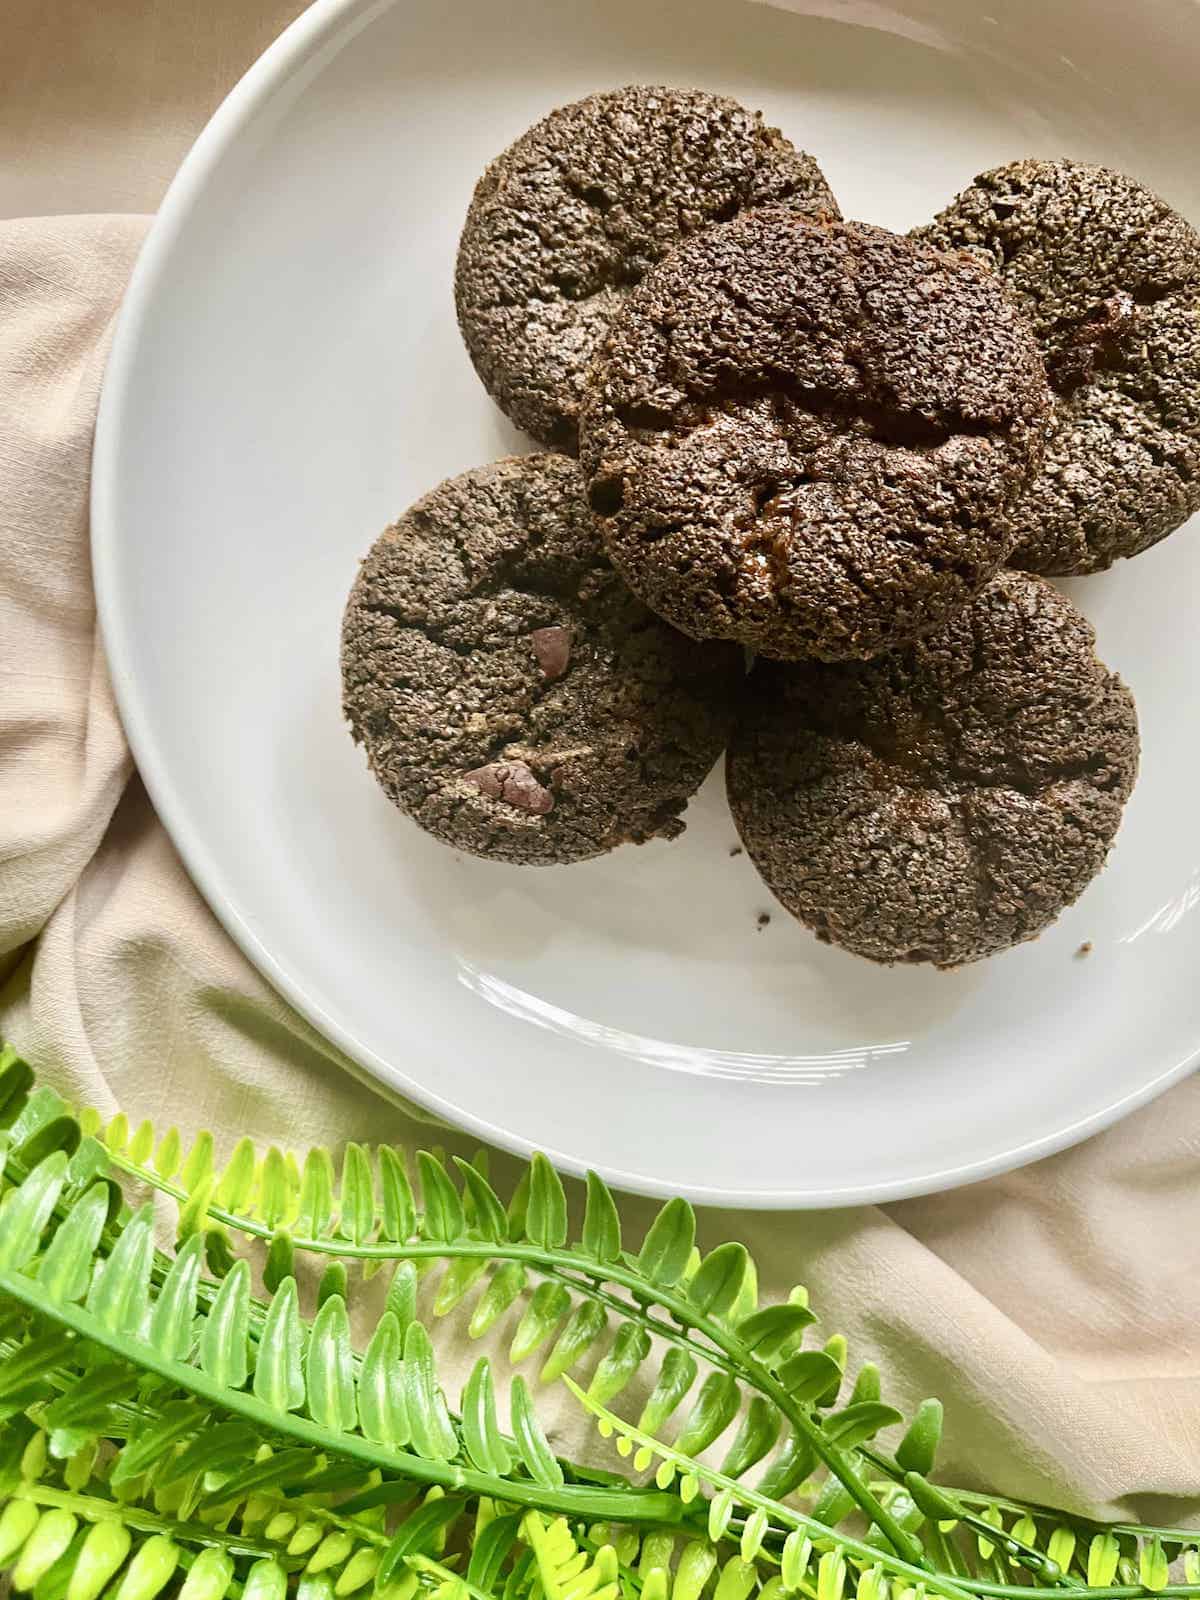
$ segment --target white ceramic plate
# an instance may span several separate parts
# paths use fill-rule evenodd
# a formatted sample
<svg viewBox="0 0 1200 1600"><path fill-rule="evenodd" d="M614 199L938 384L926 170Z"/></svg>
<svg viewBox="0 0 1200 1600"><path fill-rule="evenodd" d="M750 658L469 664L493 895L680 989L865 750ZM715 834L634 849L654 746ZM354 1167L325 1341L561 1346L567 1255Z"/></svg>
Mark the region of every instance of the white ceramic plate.
<svg viewBox="0 0 1200 1600"><path fill-rule="evenodd" d="M176 180L130 289L105 387L95 460L94 555L105 635L127 728L155 802L200 886L232 934L281 991L383 1084L512 1149L542 1148L567 1169L593 1165L619 1186L744 1206L826 1206L897 1197L964 1182L1056 1150L1113 1120L1185 1073L1200 1048L1200 859L1195 824L1200 634L1193 616L1200 538L1187 531L1120 571L1072 587L1140 701L1144 770L1108 870L1041 941L956 974L878 969L820 945L773 905L735 841L717 777L692 807L685 838L566 869L517 869L456 857L389 808L338 720L339 613L358 560L379 528L441 477L524 445L487 401L460 346L450 298L454 246L474 180L488 160L548 108L596 88L637 80L702 86L741 97L818 156L846 212L901 229L927 216L982 167L1025 154L1069 154L1126 167L1200 218L1194 157L1200 14L1188 0L1142 1L1135 25L1125 0L988 0L762 6L735 0L322 0L269 51L219 111Z"/></svg>

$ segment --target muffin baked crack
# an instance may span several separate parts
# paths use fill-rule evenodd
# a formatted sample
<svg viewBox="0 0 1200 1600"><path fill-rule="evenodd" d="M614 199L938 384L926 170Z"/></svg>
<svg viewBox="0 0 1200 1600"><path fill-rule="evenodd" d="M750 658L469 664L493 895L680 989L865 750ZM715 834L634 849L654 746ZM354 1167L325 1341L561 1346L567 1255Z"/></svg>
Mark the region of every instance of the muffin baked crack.
<svg viewBox="0 0 1200 1600"><path fill-rule="evenodd" d="M901 652L866 663L827 665L760 662L749 678L726 765L729 799L742 841L767 884L787 908L825 939L871 960L952 966L990 955L1037 934L1078 895L1103 864L1137 773L1138 733L1132 697L1121 681L1095 658L1092 628L1063 595L1035 576L1002 571L971 605L941 630Z"/></svg>

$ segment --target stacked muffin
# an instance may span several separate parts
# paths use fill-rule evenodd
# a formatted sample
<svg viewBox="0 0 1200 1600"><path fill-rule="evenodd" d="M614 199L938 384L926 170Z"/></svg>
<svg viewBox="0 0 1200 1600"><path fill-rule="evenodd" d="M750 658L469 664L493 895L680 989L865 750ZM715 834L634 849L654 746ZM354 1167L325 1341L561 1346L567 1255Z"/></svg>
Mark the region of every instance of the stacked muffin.
<svg viewBox="0 0 1200 1600"><path fill-rule="evenodd" d="M1041 574L1095 572L1151 546L1200 508L1200 239L1185 221L1130 178L1069 162L1021 162L983 175L929 225L904 238L842 217L816 162L735 102L698 92L631 87L554 111L503 154L479 181L462 236L455 285L460 327L479 375L502 409L552 452L500 461L440 485L383 533L363 565L347 605L342 648L345 712L380 784L399 807L447 844L506 862L565 863L683 830L683 809L724 749L732 813L750 856L777 898L820 937L873 960L959 965L1037 935L1101 870L1136 775L1139 736L1130 692L1096 657L1091 626Z"/></svg>

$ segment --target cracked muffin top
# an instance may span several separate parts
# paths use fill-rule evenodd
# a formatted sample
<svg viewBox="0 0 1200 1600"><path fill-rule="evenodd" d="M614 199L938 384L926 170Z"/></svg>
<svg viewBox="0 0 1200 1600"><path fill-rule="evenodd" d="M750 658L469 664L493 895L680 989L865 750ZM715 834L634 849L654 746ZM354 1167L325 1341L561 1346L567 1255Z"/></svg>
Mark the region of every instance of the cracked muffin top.
<svg viewBox="0 0 1200 1600"><path fill-rule="evenodd" d="M687 240L631 293L597 360L581 425L581 460L610 555L636 592L658 612L693 637L734 639L774 658L867 659L936 627L977 594L1010 552L1007 511L1040 462L1050 400L1043 365L1031 331L995 276L965 257L949 256L867 224L808 223L785 210L769 207Z"/></svg>
<svg viewBox="0 0 1200 1600"><path fill-rule="evenodd" d="M1029 319L1043 350L1054 394L1054 416L1044 467L1014 509L1015 566L1053 574L1097 572L1160 541L1200 508L1200 235L1158 196L1119 172L1066 160L1022 160L983 174L915 236L940 247L970 249L996 271Z"/></svg>
<svg viewBox="0 0 1200 1600"><path fill-rule="evenodd" d="M730 646L697 644L665 624L626 590L605 555L584 498L576 462L547 454L498 461L442 483L382 534L362 564L345 612L341 652L344 712L377 780L392 801L430 833L458 849L504 861L538 864L565 863L601 854L621 843L682 832L681 813L725 746L743 668L741 653Z"/></svg>
<svg viewBox="0 0 1200 1600"><path fill-rule="evenodd" d="M759 664L749 677L727 761L727 788L743 844L774 895L821 939L879 962L928 962L946 968L988 956L1039 934L1102 868L1136 777L1139 746L1135 705L1127 687L1095 657L1093 628L1065 596L1039 577L1006 570L945 627L907 649L865 664Z"/></svg>
<svg viewBox="0 0 1200 1600"><path fill-rule="evenodd" d="M493 163L477 185L460 242L454 287L464 341L485 387L508 417L544 444L573 452L586 371L596 347L632 286L683 238L751 207L779 201L806 213L839 216L838 206L815 162L754 113L725 98L695 90L634 86L594 95L549 113Z"/></svg>

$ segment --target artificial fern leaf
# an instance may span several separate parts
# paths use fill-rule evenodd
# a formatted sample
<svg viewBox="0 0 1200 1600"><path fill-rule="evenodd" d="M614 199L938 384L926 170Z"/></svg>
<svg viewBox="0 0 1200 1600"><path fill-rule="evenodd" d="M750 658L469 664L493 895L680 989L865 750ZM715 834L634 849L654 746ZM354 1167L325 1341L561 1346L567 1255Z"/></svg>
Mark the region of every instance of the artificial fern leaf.
<svg viewBox="0 0 1200 1600"><path fill-rule="evenodd" d="M205 1251L205 1262L212 1275L219 1279L224 1277L232 1267L235 1260L227 1231L223 1225L209 1225L204 1235Z"/></svg>
<svg viewBox="0 0 1200 1600"><path fill-rule="evenodd" d="M318 1311L330 1298L337 1297L346 1300L348 1292L348 1275L345 1263L340 1260L330 1260L324 1271L318 1284L317 1295L317 1303Z"/></svg>
<svg viewBox="0 0 1200 1600"><path fill-rule="evenodd" d="M516 1330L510 1347L509 1358L517 1366L542 1344L552 1336L569 1311L571 1302L569 1292L564 1285L547 1279L536 1288L527 1305Z"/></svg>
<svg viewBox="0 0 1200 1600"><path fill-rule="evenodd" d="M0 1570L10 1566L36 1527L39 1520L39 1509L29 1501L13 1500L8 1503L0 1514Z"/></svg>
<svg viewBox="0 0 1200 1600"><path fill-rule="evenodd" d="M260 1216L266 1225L274 1230L287 1220L291 1202L286 1164L283 1155L277 1147L270 1146L261 1166L258 1206Z"/></svg>
<svg viewBox="0 0 1200 1600"><path fill-rule="evenodd" d="M180 1559L180 1549L165 1536L156 1535L142 1543L135 1553L113 1595L113 1600L154 1600L172 1579Z"/></svg>
<svg viewBox="0 0 1200 1600"><path fill-rule="evenodd" d="M856 1508L854 1498L844 1484L832 1474L825 1479L812 1509L813 1519L830 1527L835 1527Z"/></svg>
<svg viewBox="0 0 1200 1600"><path fill-rule="evenodd" d="M1138 1560L1138 1581L1153 1594L1158 1594L1158 1590L1164 1589L1171 1580L1171 1564L1163 1551L1162 1539L1148 1539L1142 1545Z"/></svg>
<svg viewBox="0 0 1200 1600"><path fill-rule="evenodd" d="M197 1431L203 1423L204 1413L193 1400L170 1402L156 1421L137 1434L121 1449L109 1480L114 1490L135 1480L155 1466L185 1437Z"/></svg>
<svg viewBox="0 0 1200 1600"><path fill-rule="evenodd" d="M263 1282L269 1292L275 1293L286 1278L294 1276L295 1264L295 1248L291 1235L283 1230L277 1230L271 1237L263 1267Z"/></svg>
<svg viewBox="0 0 1200 1600"><path fill-rule="evenodd" d="M305 1373L308 1412L314 1421L323 1426L341 1432L352 1430L358 1421L349 1325L345 1301L340 1294L333 1294L321 1306L312 1325L305 1358Z"/></svg>
<svg viewBox="0 0 1200 1600"><path fill-rule="evenodd" d="M595 1172L589 1170L586 1175L587 1190L582 1239L583 1250L591 1259L605 1263L618 1261L621 1253L621 1229L619 1215L614 1197L606 1184Z"/></svg>
<svg viewBox="0 0 1200 1600"><path fill-rule="evenodd" d="M144 1164L150 1157L154 1149L154 1130L151 1121L143 1119L129 1142L128 1154L131 1161L139 1165Z"/></svg>
<svg viewBox="0 0 1200 1600"><path fill-rule="evenodd" d="M149 1340L153 1346L170 1359L183 1361L190 1352L192 1341L192 1325L196 1310L200 1274L204 1253L204 1236L197 1234L188 1239L179 1250L160 1289L150 1321Z"/></svg>
<svg viewBox="0 0 1200 1600"><path fill-rule="evenodd" d="M823 1350L800 1351L788 1359L778 1371L779 1382L796 1401L811 1402L825 1397L841 1383L842 1369L830 1354Z"/></svg>
<svg viewBox="0 0 1200 1600"><path fill-rule="evenodd" d="M386 1309L395 1317L402 1335L408 1326L415 1319L418 1282L417 1268L412 1261L399 1261L387 1290Z"/></svg>
<svg viewBox="0 0 1200 1600"><path fill-rule="evenodd" d="M844 1593L847 1571L845 1559L841 1551L832 1549L821 1556L818 1565L817 1600L841 1600Z"/></svg>
<svg viewBox="0 0 1200 1600"><path fill-rule="evenodd" d="M550 1488L560 1487L564 1481L562 1469L550 1449L537 1417L524 1379L519 1374L512 1379L510 1398L513 1432L522 1463L535 1483Z"/></svg>
<svg viewBox="0 0 1200 1600"><path fill-rule="evenodd" d="M145 1317L153 1255L153 1215L151 1206L147 1204L137 1210L123 1228L107 1260L93 1280L86 1302L87 1311L105 1328L115 1333L137 1334Z"/></svg>
<svg viewBox="0 0 1200 1600"><path fill-rule="evenodd" d="M512 1462L508 1449L500 1433L497 1421L494 1389L489 1360L483 1356L475 1365L464 1388L461 1402L463 1437L468 1457L481 1471L503 1477L510 1473Z"/></svg>
<svg viewBox="0 0 1200 1600"><path fill-rule="evenodd" d="M273 1560L265 1558L254 1563L248 1574L242 1590L242 1600L285 1600L287 1589L287 1575L283 1568Z"/></svg>
<svg viewBox="0 0 1200 1600"><path fill-rule="evenodd" d="M250 1289L250 1271L246 1260L237 1260L221 1284L204 1324L200 1340L200 1363L203 1370L224 1388L241 1389L248 1377L248 1324Z"/></svg>
<svg viewBox="0 0 1200 1600"><path fill-rule="evenodd" d="M214 1173L210 1172L201 1176L192 1188L186 1201L180 1209L177 1225L177 1238L182 1243L196 1236L204 1237L209 1209L213 1201L217 1181Z"/></svg>
<svg viewBox="0 0 1200 1600"><path fill-rule="evenodd" d="M507 1239L508 1221L504 1208L494 1190L476 1166L456 1156L455 1163L463 1178L465 1189L473 1204L472 1226L475 1232L485 1240L498 1243Z"/></svg>
<svg viewBox="0 0 1200 1600"><path fill-rule="evenodd" d="M487 1271L489 1263L485 1258L464 1257L452 1261L444 1273L434 1300L433 1309L435 1315L442 1317L454 1309L475 1284Z"/></svg>
<svg viewBox="0 0 1200 1600"><path fill-rule="evenodd" d="M358 1376L358 1412L363 1433L369 1439L396 1449L405 1445L409 1438L409 1428L400 1371L403 1337L400 1321L390 1309L380 1319L364 1353Z"/></svg>
<svg viewBox="0 0 1200 1600"><path fill-rule="evenodd" d="M74 1341L64 1330L52 1328L43 1334L28 1341L11 1357L0 1366L0 1399L21 1394L35 1384L40 1391L47 1373L67 1357L72 1351Z"/></svg>
<svg viewBox="0 0 1200 1600"><path fill-rule="evenodd" d="M726 1477L736 1479L741 1477L768 1454L777 1442L781 1427L781 1418L778 1409L763 1397L756 1395L751 1398L738 1431L721 1465L721 1472Z"/></svg>
<svg viewBox="0 0 1200 1600"><path fill-rule="evenodd" d="M528 1164L524 1169L507 1207L508 1225L508 1235L511 1242L518 1242L526 1238L526 1224L531 1190L532 1174L531 1168Z"/></svg>
<svg viewBox="0 0 1200 1600"><path fill-rule="evenodd" d="M531 1243L552 1249L562 1248L567 1239L567 1210L565 1192L558 1174L544 1156L539 1153L532 1158L529 1170L529 1199L525 1222L525 1232Z"/></svg>
<svg viewBox="0 0 1200 1600"><path fill-rule="evenodd" d="M772 1363L784 1344L817 1320L808 1306L787 1303L757 1310L736 1325L736 1333L746 1350L768 1364Z"/></svg>
<svg viewBox="0 0 1200 1600"><path fill-rule="evenodd" d="M287 1412L299 1410L304 1404L307 1394L303 1366L303 1334L299 1315L297 1286L294 1278L286 1277L279 1285L273 1296L264 1321L257 1352L253 1386L254 1395L276 1410Z"/></svg>
<svg viewBox="0 0 1200 1600"><path fill-rule="evenodd" d="M219 1505L241 1500L269 1489L290 1490L312 1478L317 1469L317 1461L310 1450L299 1448L265 1456L223 1479L208 1495L206 1504Z"/></svg>
<svg viewBox="0 0 1200 1600"><path fill-rule="evenodd" d="M644 1276L658 1287L669 1288L676 1284L683 1274L694 1246L695 1232L695 1215L691 1205L680 1197L675 1197L665 1203L650 1226L637 1259L637 1265Z"/></svg>
<svg viewBox="0 0 1200 1600"><path fill-rule="evenodd" d="M470 1338L479 1338L488 1332L520 1296L526 1286L527 1276L524 1266L518 1261L502 1262L495 1270L485 1290L474 1308L468 1326Z"/></svg>
<svg viewBox="0 0 1200 1600"><path fill-rule="evenodd" d="M441 1163L428 1152L420 1151L417 1156L423 1207L423 1231L428 1238L436 1242L452 1242L464 1235L465 1221L461 1198Z"/></svg>
<svg viewBox="0 0 1200 1600"><path fill-rule="evenodd" d="M444 1529L463 1512L464 1502L460 1497L445 1497L425 1501L396 1531L384 1554L376 1575L376 1591L386 1593L390 1587L406 1570L405 1565L409 1558L432 1551L437 1547Z"/></svg>
<svg viewBox="0 0 1200 1600"><path fill-rule="evenodd" d="M182 1186L190 1195L198 1184L214 1172L214 1158L215 1154L213 1136L208 1130L201 1130L183 1162L180 1176Z"/></svg>
<svg viewBox="0 0 1200 1600"><path fill-rule="evenodd" d="M189 1479L203 1472L223 1470L228 1471L241 1466L248 1455L252 1455L258 1442L253 1429L238 1420L203 1428L178 1454L164 1458L157 1470L159 1481L165 1486L178 1481Z"/></svg>
<svg viewBox="0 0 1200 1600"><path fill-rule="evenodd" d="M713 1371L705 1378L692 1410L676 1442L676 1448L679 1453L690 1456L698 1455L726 1430L738 1413L741 1397L737 1382L725 1372Z"/></svg>
<svg viewBox="0 0 1200 1600"><path fill-rule="evenodd" d="M182 1141L177 1127L172 1126L162 1138L155 1153L154 1160L155 1169L162 1178L170 1180L179 1171L182 1161Z"/></svg>
<svg viewBox="0 0 1200 1600"><path fill-rule="evenodd" d="M132 1396L137 1386L136 1373L123 1363L106 1363L89 1371L45 1408L41 1421L48 1434L50 1452L60 1459L71 1455L89 1438L100 1431L108 1421L111 1406Z"/></svg>
<svg viewBox="0 0 1200 1600"><path fill-rule="evenodd" d="M889 1600L889 1587L883 1575L881 1566L877 1565L861 1571L855 1590L855 1600Z"/></svg>
<svg viewBox="0 0 1200 1600"><path fill-rule="evenodd" d="M11 1585L18 1592L31 1590L67 1550L76 1534L77 1519L63 1508L52 1508L42 1513L20 1550L16 1564L11 1573Z"/></svg>
<svg viewBox="0 0 1200 1600"><path fill-rule="evenodd" d="M40 1287L50 1300L59 1303L69 1303L82 1300L90 1283L93 1261L109 1209L109 1190L105 1183L95 1183L72 1207L60 1225L39 1263L38 1280Z"/></svg>
<svg viewBox="0 0 1200 1600"><path fill-rule="evenodd" d="M225 1550L211 1548L202 1551L190 1568L177 1600L222 1600L229 1590L234 1578L234 1564Z"/></svg>
<svg viewBox="0 0 1200 1600"><path fill-rule="evenodd" d="M786 1538L781 1555L780 1575L784 1589L788 1593L798 1591L805 1582L813 1547L807 1533L801 1529L794 1529Z"/></svg>
<svg viewBox="0 0 1200 1600"><path fill-rule="evenodd" d="M1061 1525L1053 1531L1047 1546L1047 1556L1064 1572L1068 1572L1074 1557L1077 1541L1077 1536L1074 1530Z"/></svg>
<svg viewBox="0 0 1200 1600"><path fill-rule="evenodd" d="M749 1260L748 1251L740 1243L728 1242L719 1246L705 1258L687 1287L689 1298L700 1314L721 1318L733 1307L741 1291Z"/></svg>
<svg viewBox="0 0 1200 1600"><path fill-rule="evenodd" d="M545 1600L616 1600L619 1593L616 1553L611 1546L601 1548L592 1559L576 1542L566 1519L561 1517L548 1522L536 1512L529 1512L522 1521L521 1532L533 1551L536 1560L540 1590ZM648 1593L644 1584L642 1594Z"/></svg>
<svg viewBox="0 0 1200 1600"><path fill-rule="evenodd" d="M694 1358L686 1351L674 1346L665 1355L656 1384L638 1420L638 1428L646 1434L656 1435L677 1409L698 1377L698 1367Z"/></svg>
<svg viewBox="0 0 1200 1600"><path fill-rule="evenodd" d="M904 1471L913 1471L926 1476L932 1470L941 1436L943 1421L943 1408L940 1400L928 1399L923 1401L896 1451L896 1463Z"/></svg>
<svg viewBox="0 0 1200 1600"><path fill-rule="evenodd" d="M25 1099L10 1127L11 1146L14 1152L20 1154L29 1147L29 1143L40 1129L66 1114L68 1108L61 1096L47 1086L39 1085ZM36 1162L26 1159L26 1166L34 1166Z"/></svg>
<svg viewBox="0 0 1200 1600"><path fill-rule="evenodd" d="M66 1188L77 1192L73 1198L78 1198L78 1193L98 1180L105 1182L109 1191L109 1220L113 1219L121 1209L123 1200L119 1187L110 1176L111 1162L109 1154L95 1137L83 1136L68 1161Z"/></svg>
<svg viewBox="0 0 1200 1600"><path fill-rule="evenodd" d="M35 1256L42 1233L59 1198L66 1176L68 1160L66 1153L60 1150L49 1155L34 1168L19 1187L11 1191L0 1205L0 1270L19 1269L27 1265Z"/></svg>
<svg viewBox="0 0 1200 1600"><path fill-rule="evenodd" d="M249 1137L242 1137L235 1146L228 1162L219 1179L216 1190L216 1202L227 1210L238 1212L246 1208L253 1192L256 1167L256 1155L253 1143Z"/></svg>
<svg viewBox="0 0 1200 1600"><path fill-rule="evenodd" d="M10 1045L2 1045L0 1049L0 1125L8 1126L28 1096L35 1080L32 1068Z"/></svg>
<svg viewBox="0 0 1200 1600"><path fill-rule="evenodd" d="M841 1334L835 1334L826 1341L823 1350L833 1360L839 1371L838 1388L845 1373L848 1357L848 1345L845 1336ZM836 1395L836 1390L826 1399L822 1399L821 1403L830 1403Z"/></svg>
<svg viewBox="0 0 1200 1600"><path fill-rule="evenodd" d="M850 1405L863 1401L877 1401L881 1399L881 1382L879 1370L873 1363L863 1363L856 1377L850 1400Z"/></svg>
<svg viewBox="0 0 1200 1600"><path fill-rule="evenodd" d="M132 1544L132 1534L122 1522L114 1518L94 1524L87 1534L77 1556L66 1592L66 1600L96 1600L124 1562Z"/></svg>
<svg viewBox="0 0 1200 1600"><path fill-rule="evenodd" d="M487 1594L493 1593L504 1564L516 1545L521 1519L517 1513L494 1517L477 1533L472 1545L466 1577L469 1584Z"/></svg>
<svg viewBox="0 0 1200 1600"><path fill-rule="evenodd" d="M350 1142L345 1146L339 1202L338 1232L354 1244L360 1244L367 1238L373 1227L375 1218L375 1202L371 1164L365 1150L359 1143Z"/></svg>
<svg viewBox="0 0 1200 1600"><path fill-rule="evenodd" d="M458 1439L437 1383L433 1349L427 1331L419 1321L413 1321L405 1332L402 1369L403 1392L412 1446L419 1455L427 1459L449 1461L458 1453Z"/></svg>
<svg viewBox="0 0 1200 1600"><path fill-rule="evenodd" d="M327 1150L322 1147L314 1147L308 1152L303 1165L296 1225L299 1235L310 1238L319 1238L325 1234L332 1214L334 1177L332 1160Z"/></svg>
<svg viewBox="0 0 1200 1600"><path fill-rule="evenodd" d="M603 1307L590 1299L585 1299L577 1305L556 1341L541 1370L540 1377L542 1383L549 1383L557 1380L580 1360L603 1334L607 1326L607 1315Z"/></svg>
<svg viewBox="0 0 1200 1600"><path fill-rule="evenodd" d="M757 1485L761 1494L771 1499L782 1500L795 1491L812 1473L817 1465L818 1458L811 1442L792 1433Z"/></svg>
<svg viewBox="0 0 1200 1600"><path fill-rule="evenodd" d="M64 1112L41 1123L23 1142L15 1145L15 1154L25 1166L33 1166L55 1151L63 1149L70 1157L80 1144L81 1131L75 1118Z"/></svg>
<svg viewBox="0 0 1200 1600"><path fill-rule="evenodd" d="M769 1527L769 1521L766 1511L761 1507L756 1507L744 1525L739 1546L739 1555L744 1562L753 1564L758 1555Z"/></svg>
<svg viewBox="0 0 1200 1600"><path fill-rule="evenodd" d="M931 1521L957 1521L963 1517L963 1507L949 1492L928 1482L922 1475L910 1471L904 1475L904 1483L915 1506ZM1036 1539L1036 1527L1032 1533Z"/></svg>
<svg viewBox="0 0 1200 1600"><path fill-rule="evenodd" d="M852 1448L872 1437L878 1432L903 1420L900 1412L877 1400L861 1400L849 1404L843 1409L824 1418L821 1428L828 1439L846 1449Z"/></svg>
<svg viewBox="0 0 1200 1600"><path fill-rule="evenodd" d="M650 1353L651 1343L649 1334L642 1328L632 1323L624 1323L618 1330L611 1347L597 1367L587 1391L589 1397L603 1404L616 1397L627 1385Z"/></svg>
<svg viewBox="0 0 1200 1600"><path fill-rule="evenodd" d="M378 1151L381 1195L381 1238L390 1241L407 1240L415 1229L415 1210L411 1186L402 1155L390 1146L384 1146Z"/></svg>

